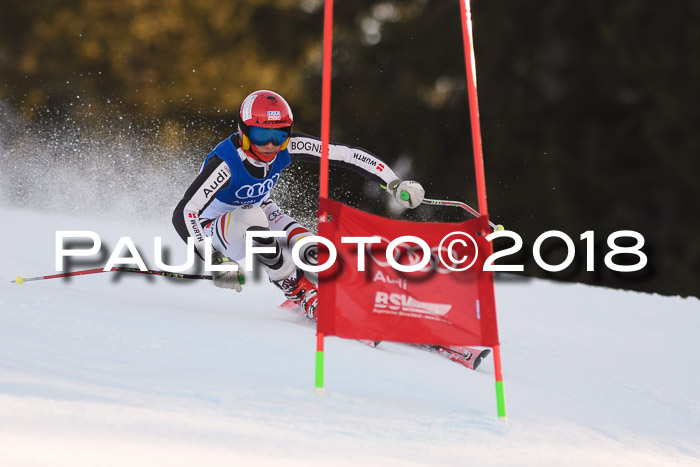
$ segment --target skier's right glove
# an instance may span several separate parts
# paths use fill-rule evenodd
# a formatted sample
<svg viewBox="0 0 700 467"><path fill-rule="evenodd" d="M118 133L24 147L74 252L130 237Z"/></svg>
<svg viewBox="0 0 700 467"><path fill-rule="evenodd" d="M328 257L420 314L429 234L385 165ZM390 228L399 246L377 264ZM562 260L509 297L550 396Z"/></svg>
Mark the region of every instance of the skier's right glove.
<svg viewBox="0 0 700 467"><path fill-rule="evenodd" d="M217 265L236 266L238 270L226 271L212 271L212 276L214 283L217 287L231 289L241 292L245 279L243 268L236 262L226 256L220 251L216 250L212 255L211 262L212 265Z"/></svg>
<svg viewBox="0 0 700 467"><path fill-rule="evenodd" d="M423 201L425 192L421 184L415 181L405 181L398 179L391 182L387 185L387 191L392 194L397 203L406 208L417 208Z"/></svg>

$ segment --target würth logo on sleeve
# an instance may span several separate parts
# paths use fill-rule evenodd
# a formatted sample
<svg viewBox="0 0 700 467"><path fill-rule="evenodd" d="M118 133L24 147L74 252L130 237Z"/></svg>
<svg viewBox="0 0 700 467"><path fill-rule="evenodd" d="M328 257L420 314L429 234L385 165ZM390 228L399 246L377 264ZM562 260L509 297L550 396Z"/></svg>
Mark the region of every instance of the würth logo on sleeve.
<svg viewBox="0 0 700 467"><path fill-rule="evenodd" d="M383 164L379 163L376 168L377 170L381 172L386 167Z"/></svg>
<svg viewBox="0 0 700 467"><path fill-rule="evenodd" d="M194 235L195 240L199 242L200 242L204 241L204 237L200 229L199 223L195 220L191 220L189 221L190 223L191 231Z"/></svg>
<svg viewBox="0 0 700 467"><path fill-rule="evenodd" d="M357 160L362 163L375 167L377 166L377 164L376 160L369 156L361 153L355 152L353 155L353 159Z"/></svg>

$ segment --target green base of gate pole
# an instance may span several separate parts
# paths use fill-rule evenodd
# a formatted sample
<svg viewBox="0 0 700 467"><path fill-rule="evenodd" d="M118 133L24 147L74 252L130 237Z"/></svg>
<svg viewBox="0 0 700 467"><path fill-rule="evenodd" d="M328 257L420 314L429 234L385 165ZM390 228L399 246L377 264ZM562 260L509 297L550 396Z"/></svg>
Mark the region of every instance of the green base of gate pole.
<svg viewBox="0 0 700 467"><path fill-rule="evenodd" d="M324 351L316 351L316 367L315 386L317 395L322 396L324 392Z"/></svg>
<svg viewBox="0 0 700 467"><path fill-rule="evenodd" d="M498 416L500 420L507 424L506 408L505 403L505 396L504 385L503 381L496 381L496 390L497 404Z"/></svg>

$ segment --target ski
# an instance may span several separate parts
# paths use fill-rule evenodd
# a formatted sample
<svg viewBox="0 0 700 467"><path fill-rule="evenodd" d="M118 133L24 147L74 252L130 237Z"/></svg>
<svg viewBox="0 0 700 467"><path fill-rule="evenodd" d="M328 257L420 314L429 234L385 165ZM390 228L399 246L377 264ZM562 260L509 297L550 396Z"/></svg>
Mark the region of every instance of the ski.
<svg viewBox="0 0 700 467"><path fill-rule="evenodd" d="M377 341L361 339L358 339L358 341L372 348L376 348L382 341Z"/></svg>
<svg viewBox="0 0 700 467"><path fill-rule="evenodd" d="M287 300L279 306L278 309L290 311L300 316L304 316L311 321L315 322L315 318L308 318L301 308L296 304L290 300ZM378 346L381 341L377 341L361 339L358 339L358 341L370 347L375 348Z"/></svg>
<svg viewBox="0 0 700 467"><path fill-rule="evenodd" d="M465 346L451 346L419 345L416 347L436 353L441 356L449 359L470 369L475 370L479 367L484 358L490 354L490 349L477 349ZM299 306L290 300L287 300L278 307L281 309L291 311L300 316L306 316ZM375 348L379 345L381 341L377 341L364 339L357 340L370 347ZM316 321L312 318L309 318L310 321Z"/></svg>
<svg viewBox="0 0 700 467"><path fill-rule="evenodd" d="M419 347L436 353L441 356L449 359L454 362L462 365L472 370L476 370L481 364L484 358L490 354L491 350L489 349L479 349L463 346L431 346L423 345Z"/></svg>

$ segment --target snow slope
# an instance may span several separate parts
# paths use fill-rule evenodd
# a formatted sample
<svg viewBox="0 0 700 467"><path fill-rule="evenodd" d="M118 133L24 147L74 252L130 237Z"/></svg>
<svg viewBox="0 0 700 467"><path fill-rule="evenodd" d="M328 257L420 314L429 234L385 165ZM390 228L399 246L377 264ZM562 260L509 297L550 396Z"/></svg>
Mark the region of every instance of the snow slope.
<svg viewBox="0 0 700 467"><path fill-rule="evenodd" d="M375 350L356 342L330 338L326 342L326 397L318 398L313 391L314 328L302 318L276 309L281 295L263 280L249 285L242 294L217 289L206 281L176 281L138 275L99 274L64 280L46 280L17 285L9 282L18 274L26 277L54 273L55 230L93 230L111 247L121 235L133 237L148 265L153 265L152 237L160 235L173 249L173 264L184 259L184 247L167 223L117 222L2 208L0 214L5 219L0 254L0 466L346 465L581 465L700 465L700 387L699 360L700 299L667 297L536 280L502 280L496 286L509 423L506 427L497 420L491 358L475 373L435 355L404 345L385 343Z"/></svg>

